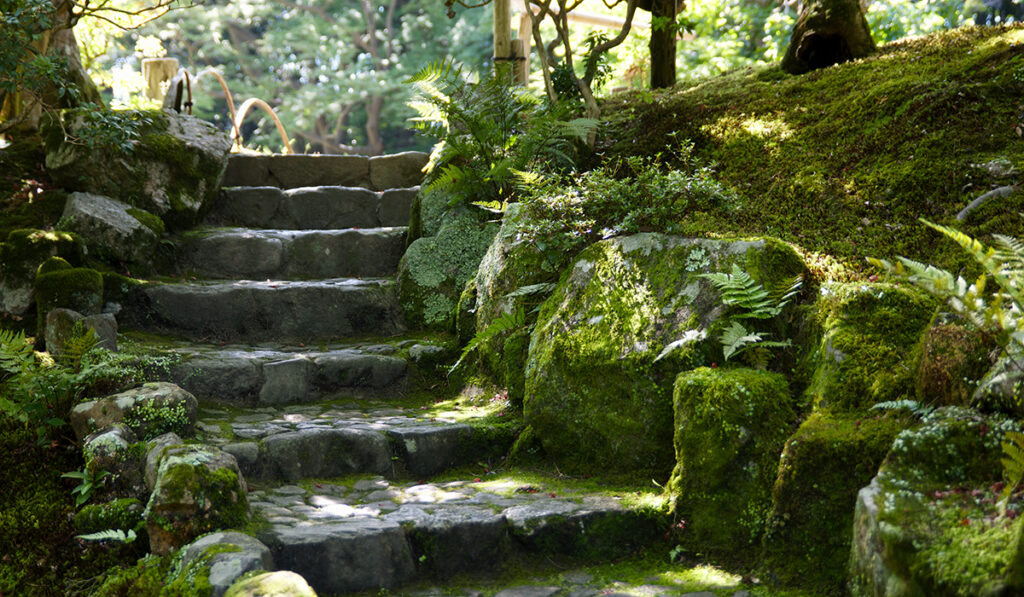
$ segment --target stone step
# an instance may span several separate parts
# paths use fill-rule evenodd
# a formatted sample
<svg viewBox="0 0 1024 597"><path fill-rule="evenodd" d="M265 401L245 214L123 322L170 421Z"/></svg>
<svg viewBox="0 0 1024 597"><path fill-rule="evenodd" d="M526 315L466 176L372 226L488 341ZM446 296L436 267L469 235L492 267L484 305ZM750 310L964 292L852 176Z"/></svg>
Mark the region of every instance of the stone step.
<svg viewBox="0 0 1024 597"><path fill-rule="evenodd" d="M186 345L160 348L160 352L174 356L175 363L160 374L164 381L173 382L187 390L203 403L213 403L240 406L266 406L308 403L340 397L369 397L402 394L406 389L409 366L444 349L412 340L396 344L335 345L318 348L275 346L243 346L239 345L211 346Z"/></svg>
<svg viewBox="0 0 1024 597"><path fill-rule="evenodd" d="M319 594L335 594L393 588L416 581L430 579L445 580L468 572L478 576L500 574L507 562L562 556L585 558L621 556L655 539L659 528L649 517L623 507L618 497L562 488L556 492L535 484L524 484L511 478L396 484L379 477L338 483L322 482L307 488L294 485L256 490L250 493L250 508L262 514L271 524L258 536L271 550L277 567L300 573Z"/></svg>
<svg viewBox="0 0 1024 597"><path fill-rule="evenodd" d="M292 342L328 341L361 335L392 336L405 331L401 307L397 301L393 280L339 278L315 281L213 281L175 284L149 283L134 289L116 317L124 328L173 335L196 341L257 342L265 341Z"/></svg>
<svg viewBox="0 0 1024 597"><path fill-rule="evenodd" d="M514 439L514 431L500 432L491 426L478 428L456 420L451 416L437 416L429 411L350 401L229 411L203 410L198 426L206 443L215 445L236 456L243 475L250 481L296 481L356 474L370 474L393 478L411 477L421 479L489 457L506 455Z"/></svg>
<svg viewBox="0 0 1024 597"><path fill-rule="evenodd" d="M377 192L362 188L339 186L307 186L284 190L271 186L247 186L223 187L219 197L205 218L209 225L295 230L361 228L404 226L408 224L412 203L420 187L398 188Z"/></svg>
<svg viewBox="0 0 1024 597"><path fill-rule="evenodd" d="M258 230L241 228L198 230L186 234L179 244L179 266L184 270L204 278L246 278L299 279L353 277L381 277L396 274L405 246L406 228L390 228L294 231L288 230Z"/></svg>
<svg viewBox="0 0 1024 597"><path fill-rule="evenodd" d="M421 152L404 152L391 155L373 157L341 155L234 155L230 157L221 186L274 186L285 189L308 186L332 185L357 186L379 191L388 189L410 187L420 184L424 175L422 171L430 156Z"/></svg>

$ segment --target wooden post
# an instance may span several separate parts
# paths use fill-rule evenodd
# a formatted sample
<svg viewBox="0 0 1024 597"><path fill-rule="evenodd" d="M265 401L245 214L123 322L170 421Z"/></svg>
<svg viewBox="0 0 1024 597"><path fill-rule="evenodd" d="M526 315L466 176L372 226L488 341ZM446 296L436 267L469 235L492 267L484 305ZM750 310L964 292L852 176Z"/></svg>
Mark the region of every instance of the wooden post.
<svg viewBox="0 0 1024 597"><path fill-rule="evenodd" d="M516 81L519 85L528 86L530 67L530 56L532 44L532 22L530 17L526 12L529 8L528 4L524 1L522 11L520 15L519 24L517 35L517 41L522 44L516 48Z"/></svg>
<svg viewBox="0 0 1024 597"><path fill-rule="evenodd" d="M512 59L511 48L511 25L510 0L493 0L494 12L493 32L494 40L494 61L496 74L510 71Z"/></svg>

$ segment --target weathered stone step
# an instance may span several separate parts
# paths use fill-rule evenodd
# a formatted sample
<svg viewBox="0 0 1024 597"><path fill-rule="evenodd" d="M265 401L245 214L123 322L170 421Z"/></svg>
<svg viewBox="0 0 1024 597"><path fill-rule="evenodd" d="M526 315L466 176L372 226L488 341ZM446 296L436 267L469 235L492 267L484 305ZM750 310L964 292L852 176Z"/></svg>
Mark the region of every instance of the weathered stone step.
<svg viewBox="0 0 1024 597"><path fill-rule="evenodd" d="M419 185L424 176L422 170L428 160L428 155L421 152L405 152L391 155L373 157L342 155L232 155L223 178L222 186L276 186L282 188L328 185L357 186L375 190L409 187Z"/></svg>
<svg viewBox="0 0 1024 597"><path fill-rule="evenodd" d="M392 280L340 278L316 281L219 281L173 284L148 284L136 289L116 317L125 328L175 335L192 340L301 342L338 339L359 335L390 336L405 330L401 308L394 293L394 284Z"/></svg>
<svg viewBox="0 0 1024 597"><path fill-rule="evenodd" d="M179 265L182 269L207 278L260 278L293 279L354 277L381 277L395 274L405 246L405 228L384 228L298 231L234 228L230 229L200 230L188 233L180 242Z"/></svg>
<svg viewBox="0 0 1024 597"><path fill-rule="evenodd" d="M205 410L198 425L206 441L236 456L244 476L251 481L295 481L355 474L371 474L394 478L403 477L426 478L452 468L507 453L514 439L514 432L502 433L490 428L485 446L480 431L469 425L444 416L431 416L427 411L389 407L380 403L364 409L358 402L251 409L239 412Z"/></svg>
<svg viewBox="0 0 1024 597"><path fill-rule="evenodd" d="M481 575L500 573L505 562L533 556L615 557L650 542L659 530L651 519L623 507L618 497L561 489L557 493L545 488L508 479L421 484L393 484L380 477L345 483L317 483L310 490L294 485L250 492L250 505L272 524L258 536L271 550L277 567L298 572L322 595L396 587L422 579L446 579L466 572Z"/></svg>
<svg viewBox="0 0 1024 597"><path fill-rule="evenodd" d="M209 224L215 225L296 230L311 229L332 229L404 226L408 224L412 202L420 187L398 188L377 192L362 188L339 186L307 186L285 190L276 187L253 185L221 189L221 194L205 219Z"/></svg>

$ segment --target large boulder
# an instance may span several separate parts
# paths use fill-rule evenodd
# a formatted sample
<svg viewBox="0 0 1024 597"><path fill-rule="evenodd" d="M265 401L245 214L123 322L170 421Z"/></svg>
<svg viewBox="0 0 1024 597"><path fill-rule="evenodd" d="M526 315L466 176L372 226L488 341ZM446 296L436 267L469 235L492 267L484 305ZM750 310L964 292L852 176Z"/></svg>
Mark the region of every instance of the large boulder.
<svg viewBox="0 0 1024 597"><path fill-rule="evenodd" d="M412 327L427 327L444 330L449 327L461 293L467 282L475 275L481 259L498 231L499 225L495 222L481 221L480 215L470 212L461 212L448 217L435 236L419 238L411 243L402 259L399 267L398 288L400 300L405 311L407 323Z"/></svg>
<svg viewBox="0 0 1024 597"><path fill-rule="evenodd" d="M803 262L789 246L774 240L734 241L695 239L646 233L599 242L582 252L573 266L566 271L553 294L543 305L531 340L525 375L524 414L546 451L567 466L625 471L643 470L666 476L674 463L671 388L677 373L723 360L716 325L724 310L717 290L700 274L717 271L728 272L734 263L770 288L805 271ZM784 316L779 318L776 341L788 337Z"/></svg>
<svg viewBox="0 0 1024 597"><path fill-rule="evenodd" d="M869 407L880 402L914 397L914 350L931 321L937 307L935 300L910 287L887 284L837 284L822 287L817 305L823 335L819 348L812 354L813 373L806 395L818 407L833 410L853 410Z"/></svg>
<svg viewBox="0 0 1024 597"><path fill-rule="evenodd" d="M245 578L240 580L231 586L225 594L225 597L316 597L316 594L303 577L291 571L284 570L282 571L268 572Z"/></svg>
<svg viewBox="0 0 1024 597"><path fill-rule="evenodd" d="M46 167L55 180L65 189L108 196L161 217L170 228L181 229L197 223L212 201L216 199L232 141L212 125L194 117L169 111L137 112L133 116L138 135L119 143L111 142L95 144L91 147L56 131L47 135ZM87 136L95 127L88 115L79 111L67 112L63 128L73 137Z"/></svg>
<svg viewBox="0 0 1024 597"><path fill-rule="evenodd" d="M137 441L135 434L125 425L115 424L85 437L82 442L86 473L92 478L100 481L93 491L93 497L101 500L122 497L143 497L146 489L143 476L143 465L139 454L134 445Z"/></svg>
<svg viewBox="0 0 1024 597"><path fill-rule="evenodd" d="M34 282L38 268L50 257L60 256L72 265L81 265L84 257L83 245L76 235L65 232L48 231L29 229L21 229L10 232L4 242L0 242L0 320L5 326L11 320L18 321L35 316L32 308L35 303Z"/></svg>
<svg viewBox="0 0 1024 597"><path fill-rule="evenodd" d="M103 307L103 277L98 271L87 268L75 268L48 270L41 266L39 274L35 277L34 286L37 314L37 335L41 338L45 337L46 316L54 309L62 308L77 312L84 316L100 315Z"/></svg>
<svg viewBox="0 0 1024 597"><path fill-rule="evenodd" d="M239 532L228 531L212 533L205 535L181 549L180 556L180 564L169 580L169 587L195 591L199 595L210 597L222 597L230 587L244 575L251 572L273 570L274 564L269 548L253 537Z"/></svg>
<svg viewBox="0 0 1024 597"><path fill-rule="evenodd" d="M151 551L159 555L166 555L208 532L238 527L247 523L249 514L246 484L232 455L214 448L199 446L179 446L164 449L157 470L155 487L148 502L145 515Z"/></svg>
<svg viewBox="0 0 1024 597"><path fill-rule="evenodd" d="M760 538L771 502L771 489L784 443L796 419L787 381L781 374L749 369L716 369L704 367L680 374L674 383L674 407L676 465L669 483L675 517L687 522L686 538L703 551L715 553L731 553L739 546L755 544Z"/></svg>
<svg viewBox="0 0 1024 597"><path fill-rule="evenodd" d="M163 233L163 222L155 215L108 197L87 193L72 193L69 197L59 224L60 228L77 234L85 243L90 254L105 261L147 265L151 263L157 251L160 237Z"/></svg>
<svg viewBox="0 0 1024 597"><path fill-rule="evenodd" d="M1024 593L1024 506L1019 497L1010 500L1006 515L1000 514L997 503L1002 485L1001 445L1009 431L1019 430L1021 424L997 415L985 416L961 407L945 407L926 416L919 427L899 433L875 479L857 495L849 573L849 591L855 596L971 595L976 596L1017 595Z"/></svg>
<svg viewBox="0 0 1024 597"><path fill-rule="evenodd" d="M66 355L70 346L76 339L92 330L97 341L97 346L112 351L117 351L117 322L113 315L106 313L87 317L68 309L58 308L52 310L47 314L44 334L46 346L49 353L57 359ZM71 355L76 357L81 355Z"/></svg>
<svg viewBox="0 0 1024 597"><path fill-rule="evenodd" d="M175 384L163 382L149 382L135 388L99 399L80 403L73 408L70 417L71 427L79 438L97 429L102 429L115 423L125 423L143 441L170 432L189 438L193 435L197 415L198 403L195 397Z"/></svg>

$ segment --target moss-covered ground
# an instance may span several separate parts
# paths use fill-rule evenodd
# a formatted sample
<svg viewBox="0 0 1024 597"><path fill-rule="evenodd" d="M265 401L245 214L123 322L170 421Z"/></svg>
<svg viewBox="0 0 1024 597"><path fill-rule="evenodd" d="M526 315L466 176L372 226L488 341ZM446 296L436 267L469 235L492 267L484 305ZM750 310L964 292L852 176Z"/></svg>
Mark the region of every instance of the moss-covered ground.
<svg viewBox="0 0 1024 597"><path fill-rule="evenodd" d="M685 213L679 214L681 228L690 235L770 235L796 244L814 254L834 258L856 271L867 271L864 256L889 257L900 255L956 267L963 263L958 248L918 223L918 217L952 225L958 212L975 198L996 187L1015 184L1024 165L1024 108L1020 100L1024 87L1024 27L1017 25L992 28L967 28L883 46L875 56L798 76L786 75L778 66L745 69L660 92L641 91L615 95L603 104L603 117L610 120L600 148L605 156L654 155L691 141L695 157L716 164L717 178L741 196L738 211L722 217L688 222ZM962 227L976 236L996 232L1013 235L1024 233L1024 220L1018 215L1024 194L1019 190L974 214Z"/></svg>

